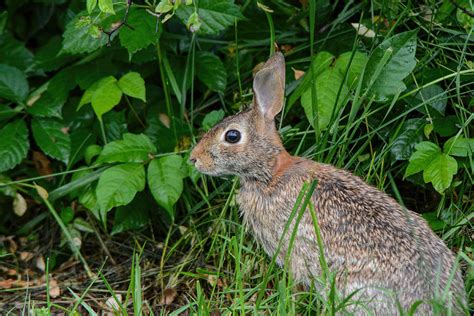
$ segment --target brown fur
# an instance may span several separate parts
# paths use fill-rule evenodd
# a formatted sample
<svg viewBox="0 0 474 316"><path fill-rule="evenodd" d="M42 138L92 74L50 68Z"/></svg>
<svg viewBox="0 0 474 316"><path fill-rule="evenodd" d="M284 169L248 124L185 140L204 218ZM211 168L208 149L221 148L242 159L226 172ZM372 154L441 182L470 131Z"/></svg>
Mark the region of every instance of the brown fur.
<svg viewBox="0 0 474 316"><path fill-rule="evenodd" d="M447 286L456 261L453 254L419 215L403 208L391 197L369 185L349 172L324 164L289 155L284 148L275 127L274 116L281 111L284 85L284 62L281 53L269 60L256 76L254 84L254 106L249 110L227 118L210 130L195 147L190 158L201 172L212 175L234 174L241 178L241 187L237 198L244 223L268 255L274 256L279 241L283 238L282 247L277 255L277 263L283 266L288 249L289 238L295 226L292 222L288 234L283 236L283 231L298 195L304 183L317 179L318 183L311 200L315 208L321 232L325 257L330 270L336 273L337 287L346 296L359 289L354 298L365 300L365 305L377 315L397 315L397 300L405 311L417 300L428 300L440 297L445 289L451 297L456 312L462 313L456 298L465 303L465 294L461 273L456 270L451 286ZM318 245L310 213L306 210L298 227L295 241L288 266L295 279L309 285L321 274ZM242 141L237 144L227 144L223 139L223 133L230 128L237 129L243 134ZM433 313L430 304L423 304L417 309L419 316ZM365 310L356 306L349 309L353 313L365 315ZM260 78L260 72L267 72Z"/></svg>

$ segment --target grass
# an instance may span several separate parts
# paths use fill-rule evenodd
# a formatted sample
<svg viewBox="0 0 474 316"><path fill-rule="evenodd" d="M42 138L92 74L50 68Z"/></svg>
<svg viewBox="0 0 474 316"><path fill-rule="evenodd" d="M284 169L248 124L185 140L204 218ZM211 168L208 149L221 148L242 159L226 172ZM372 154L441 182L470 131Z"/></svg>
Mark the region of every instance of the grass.
<svg viewBox="0 0 474 316"><path fill-rule="evenodd" d="M235 199L238 183L236 179L203 178L198 182L186 181L186 189L178 206L179 218L156 231L156 225L151 224L140 232L109 236L99 229L83 239L81 263L69 258L56 271L49 271L49 261L46 257L45 282L38 285L31 284L0 290L0 309L7 315L26 314L47 315L54 312L97 315L102 311L113 311L121 315L242 314L276 314L333 315L354 303L354 293L342 298L335 289L333 276L328 269L317 281L325 286L322 292L312 287L308 290L295 283L289 272L276 266L276 260L265 255L242 225ZM366 99L358 86L353 103L347 103L346 110L335 114L327 130L320 130L317 122L314 129L299 115L297 106L293 105L279 124L286 147L293 153L350 170L371 184L395 197L401 204L418 211L433 211L449 225L437 232L448 245L458 253L459 262L466 272L466 286L471 298L474 279L472 231L474 215L472 203L472 158L464 165L459 187L441 196L424 187L401 180L406 166L391 159L390 151L405 121L419 109L424 109L431 100L426 100L410 108L401 107L400 103L424 88L443 82L446 93L431 98L444 98L461 124L458 135L471 136L474 116L465 98L472 97L473 83L460 82L460 76L473 75L472 68L466 69L465 60L472 60L472 29L463 35L423 19L424 8L401 5L401 12L395 24L387 30L386 38L400 28L418 28L424 35L418 39L417 74L426 68L445 71L443 76L421 82L414 76L406 80L410 88L387 103L381 105ZM233 108L228 99L237 90L239 101L248 101L251 94L244 88L251 77L250 72L240 73L240 61L237 57L237 79L229 83L225 95L205 95L195 99L193 80L190 95L186 95L186 81L180 85L162 47L157 44L156 51L168 116L172 116L172 92L179 98L180 116L184 118L187 104L190 115L188 125L198 139L195 123L212 107ZM269 12L265 13L270 25L269 36L282 43L290 43L293 47L287 55L290 66L307 68L310 58L324 45L345 33L336 27L339 22L354 21L361 8L348 2L340 15L326 26L329 31L321 35L311 27L318 23L311 14L309 41L297 38L292 34L275 30L276 21ZM21 246L23 250L41 254L49 253L59 234L57 223L70 243L73 238L61 221L52 205L46 203L56 222L48 219L29 235L42 237L25 241ZM251 42L239 34L239 26L236 21L234 39L217 43L223 45L221 51L234 42L237 50L257 54L274 48L267 41ZM185 73L195 77L195 51L202 45L210 45L206 40L192 36L190 53L187 57ZM304 188L292 213L298 223L302 209L308 204L306 189L312 193L312 188ZM71 182L50 194L55 200L73 191L80 182ZM25 268L28 263L4 256L6 268ZM51 277L60 281L62 294L58 297L51 297ZM316 1L309 0L310 12L317 12ZM318 231L317 217L310 205L315 230ZM457 36L466 36L463 45L451 39ZM42 177L19 180L18 184L35 181ZM352 51L358 50L361 38L356 38ZM370 6L365 15L376 16L374 9ZM79 170L69 170L56 175L62 176ZM320 256L321 264L325 268L324 256ZM105 260L102 251L111 257ZM290 233L295 236L296 226ZM441 300L432 304L443 305ZM59 251L59 256L69 256Z"/></svg>

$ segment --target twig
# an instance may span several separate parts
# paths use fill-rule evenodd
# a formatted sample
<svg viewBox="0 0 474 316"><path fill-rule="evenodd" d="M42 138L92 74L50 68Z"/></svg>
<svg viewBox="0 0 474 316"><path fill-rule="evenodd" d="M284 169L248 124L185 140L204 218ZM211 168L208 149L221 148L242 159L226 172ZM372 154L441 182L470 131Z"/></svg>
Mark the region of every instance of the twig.
<svg viewBox="0 0 474 316"><path fill-rule="evenodd" d="M127 3L124 16L122 20L114 25L113 26L110 30L106 31L102 29L101 30L102 32L108 36L107 42L107 46L111 46L111 38L114 33L118 31L121 27L125 26L131 29L131 31L135 29L127 23L127 21L129 13L130 8L133 2L133 0L127 0Z"/></svg>

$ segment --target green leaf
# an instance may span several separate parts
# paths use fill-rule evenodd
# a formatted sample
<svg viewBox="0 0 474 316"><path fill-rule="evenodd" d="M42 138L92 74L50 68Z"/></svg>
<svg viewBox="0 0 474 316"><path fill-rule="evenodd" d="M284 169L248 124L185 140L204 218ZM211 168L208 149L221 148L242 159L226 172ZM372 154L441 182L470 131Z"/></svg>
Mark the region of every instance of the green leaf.
<svg viewBox="0 0 474 316"><path fill-rule="evenodd" d="M432 121L434 131L443 137L448 137L453 135L457 133L461 127L462 125L459 121L458 117L455 115L449 115L445 117L438 116L440 117L434 117Z"/></svg>
<svg viewBox="0 0 474 316"><path fill-rule="evenodd" d="M112 235L114 235L124 231L133 230L137 230L147 225L150 221L149 211L150 207L150 201L142 194L138 194L136 198L128 205L117 208L115 214L114 223L112 231Z"/></svg>
<svg viewBox="0 0 474 316"><path fill-rule="evenodd" d="M434 158L426 168L423 173L423 178L426 183L431 182L436 191L443 193L450 185L452 181L453 176L457 173L458 166L456 160L452 157L444 153L441 153L434 157Z"/></svg>
<svg viewBox="0 0 474 316"><path fill-rule="evenodd" d="M87 11L90 15L96 6L98 1L99 0L87 0L86 5Z"/></svg>
<svg viewBox="0 0 474 316"><path fill-rule="evenodd" d="M98 0L98 4L99 8L102 12L111 14L115 14L115 12L113 8L113 4L112 0ZM89 8L88 9L89 11Z"/></svg>
<svg viewBox="0 0 474 316"><path fill-rule="evenodd" d="M425 121L422 119L409 119L404 122L403 126L400 128L401 132L393 142L390 150L392 155L395 160L405 160L409 159L412 154L416 144L422 141L423 137L423 129L425 125Z"/></svg>
<svg viewBox="0 0 474 316"><path fill-rule="evenodd" d="M215 125L222 120L225 114L223 110L222 109L220 110L216 110L212 111L205 116L203 120L202 126L205 131L207 131L209 130Z"/></svg>
<svg viewBox="0 0 474 316"><path fill-rule="evenodd" d="M473 154L474 152L474 138L454 137L453 137L447 141L444 145L443 149L444 153L454 156L461 157L467 157Z"/></svg>
<svg viewBox="0 0 474 316"><path fill-rule="evenodd" d="M74 212L72 208L70 207L63 207L60 213L61 220L66 224L70 223L73 220L74 216Z"/></svg>
<svg viewBox="0 0 474 316"><path fill-rule="evenodd" d="M409 160L408 166L405 172L404 178L417 173L424 170L433 160L441 154L441 150L438 145L431 142L426 141L420 143L415 146L416 151L412 155Z"/></svg>
<svg viewBox="0 0 474 316"><path fill-rule="evenodd" d="M120 31L119 36L121 45L127 49L130 57L136 52L145 48L154 43L159 39L160 33L156 31L156 19L144 10L131 8L127 23L134 28L123 27Z"/></svg>
<svg viewBox="0 0 474 316"><path fill-rule="evenodd" d="M233 25L236 19L238 20L244 18L238 6L234 4L234 0L199 0L197 4L198 7L197 12L201 22L202 23L199 29L198 33L203 34L215 35L229 26ZM194 6L180 6L175 12L179 19L185 24L188 22L189 18L195 11Z"/></svg>
<svg viewBox="0 0 474 316"><path fill-rule="evenodd" d="M0 35L2 35L4 31L5 26L7 22L8 16L8 11L2 11L4 12L0 13Z"/></svg>
<svg viewBox="0 0 474 316"><path fill-rule="evenodd" d="M335 57L330 52L322 51L315 55L311 63L311 67L313 67L314 74L315 78L320 74L330 67L330 66L334 61ZM312 71L308 70L301 81L298 86L288 99L287 108L291 107L302 95L306 91L310 88L311 84L311 72Z"/></svg>
<svg viewBox="0 0 474 316"><path fill-rule="evenodd" d="M208 52L199 52L196 57L196 69L197 77L211 90L223 93L226 87L227 81L227 74L223 64L221 60L217 56L212 53Z"/></svg>
<svg viewBox="0 0 474 316"><path fill-rule="evenodd" d="M93 144L87 147L84 154L84 158L87 164L90 165L90 162L91 164L93 158L97 156L101 153L102 149L99 145Z"/></svg>
<svg viewBox="0 0 474 316"><path fill-rule="evenodd" d="M0 97L9 100L16 102L21 102L25 101L28 95L29 88L28 83L25 76L23 72L16 68L4 64L0 64Z"/></svg>
<svg viewBox="0 0 474 316"><path fill-rule="evenodd" d="M323 129L327 128L331 120L333 113L333 111L336 116L340 107L344 102L349 92L347 87L343 82L343 75L338 71L332 68L326 70L317 77L315 81L316 103L313 105L310 86L303 94L301 98L301 103L305 111L305 113L311 125L313 126L316 117L319 123L319 128ZM338 96L339 89L342 85L341 91L339 97ZM337 107L336 104L336 99L337 101Z"/></svg>
<svg viewBox="0 0 474 316"><path fill-rule="evenodd" d="M86 11L82 11L67 24L65 30L63 34L63 45L62 52L67 53L76 54L85 53L89 53L94 51L103 46L107 43L107 36L102 36L98 38L95 38L90 35L90 29L95 26L91 22L87 22L88 15Z"/></svg>
<svg viewBox="0 0 474 316"><path fill-rule="evenodd" d="M66 127L63 122L53 119L34 118L31 125L34 138L37 144L42 150L46 154L51 157L59 160L67 164L70 156L70 136L65 130Z"/></svg>
<svg viewBox="0 0 474 316"><path fill-rule="evenodd" d="M375 101L381 102L385 101L406 89L403 79L409 75L416 65L415 55L417 43L416 31L409 31L392 36L385 40L375 49L370 57L365 70L363 82L363 87L367 92L369 98L374 97Z"/></svg>
<svg viewBox="0 0 474 316"><path fill-rule="evenodd" d="M2 104L0 104L0 122L3 121L5 121L13 117L20 111L19 107L15 108L10 108L12 107Z"/></svg>
<svg viewBox="0 0 474 316"><path fill-rule="evenodd" d="M17 40L9 33L6 33L0 36L0 61L4 64L18 68L22 71L26 71L30 69L33 63L33 54L25 47L25 43Z"/></svg>
<svg viewBox="0 0 474 316"><path fill-rule="evenodd" d="M183 180L186 176L186 172L184 166L182 157L177 155L172 155L161 158L157 158L150 162L148 169L148 184L151 192L157 203L167 211L170 218L174 218L174 211L173 207L181 195L183 188Z"/></svg>
<svg viewBox="0 0 474 316"><path fill-rule="evenodd" d="M440 86L436 85L431 85L422 89L416 93L414 97L409 97L406 99L409 104L414 107L416 106L418 111L422 113L437 117L444 116L445 110L447 103L447 97L446 93ZM420 104L424 104L421 107Z"/></svg>
<svg viewBox="0 0 474 316"><path fill-rule="evenodd" d="M348 72L347 81L349 88L355 84L367 62L368 58L366 54L358 51L356 51L353 56L351 61L352 52L348 52L344 53L337 57L334 67L337 71L338 70L343 76L349 66Z"/></svg>
<svg viewBox="0 0 474 316"><path fill-rule="evenodd" d="M123 76L122 76L118 83L119 88L121 89L123 93L129 96L140 99L146 102L146 97L145 82L139 73L135 72L130 72Z"/></svg>
<svg viewBox="0 0 474 316"><path fill-rule="evenodd" d="M143 134L138 135L127 133L123 135L123 140L117 140L109 143L105 146L97 160L98 163L111 162L144 162L151 158L148 155L156 153L156 148L147 136Z"/></svg>
<svg viewBox="0 0 474 316"><path fill-rule="evenodd" d="M115 107L120 101L122 96L122 92L119 87L116 79L112 76L108 76L98 81L86 90L79 104L78 109L80 109L84 104L91 103L95 113L100 120L102 120L102 116L109 111Z"/></svg>
<svg viewBox="0 0 474 316"><path fill-rule="evenodd" d="M99 205L101 213L105 213L114 207L125 205L131 202L136 194L138 192L143 190L145 186L145 172L143 164L128 163L114 166L104 171L100 177L98 183L96 190L97 201Z"/></svg>
<svg viewBox="0 0 474 316"><path fill-rule="evenodd" d="M0 131L0 172L11 169L20 163L26 156L29 148L28 131L25 122L22 120L18 120L4 126Z"/></svg>

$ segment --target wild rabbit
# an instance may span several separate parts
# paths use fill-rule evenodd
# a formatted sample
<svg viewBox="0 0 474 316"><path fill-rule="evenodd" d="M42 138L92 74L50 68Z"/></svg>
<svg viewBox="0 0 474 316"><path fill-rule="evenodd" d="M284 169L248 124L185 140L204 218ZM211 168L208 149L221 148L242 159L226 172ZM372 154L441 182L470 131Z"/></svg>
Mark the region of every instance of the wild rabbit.
<svg viewBox="0 0 474 316"><path fill-rule="evenodd" d="M356 291L354 297L365 302L350 308L351 313L365 315L369 311L379 315L397 315L399 305L406 311L415 302L422 299L425 303L417 307L417 314L426 315L434 313L429 300L444 296L455 313L462 313L462 307L466 300L461 272L455 268L455 257L439 237L435 235L419 215L403 208L391 197L364 182L357 176L329 165L290 155L283 146L273 120L283 107L285 82L285 63L282 53L275 53L256 74L253 83L254 98L252 106L248 110L226 118L206 133L192 151L190 160L200 172L213 176L236 175L241 178L241 186L237 199L244 222L269 256L273 256L282 237L282 246L277 256L277 262L280 266L284 264L293 225L284 237L283 232L303 184L317 179L317 186L311 199L318 221L324 248L324 255L330 270L336 273L336 285L343 294L348 295ZM309 285L321 272L318 245L311 213L308 208L304 213L297 229L288 267L295 279Z"/></svg>

